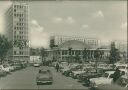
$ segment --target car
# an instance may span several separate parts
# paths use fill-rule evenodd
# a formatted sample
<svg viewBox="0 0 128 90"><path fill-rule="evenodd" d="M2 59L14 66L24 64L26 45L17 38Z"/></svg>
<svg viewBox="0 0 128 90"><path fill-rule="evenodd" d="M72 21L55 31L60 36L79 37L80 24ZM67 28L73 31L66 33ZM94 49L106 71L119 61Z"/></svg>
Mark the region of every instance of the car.
<svg viewBox="0 0 128 90"><path fill-rule="evenodd" d="M53 83L53 78L52 74L50 70L40 69L38 75L37 73L36 81L37 85L42 84L48 84L46 83L51 84Z"/></svg>
<svg viewBox="0 0 128 90"><path fill-rule="evenodd" d="M5 71L1 69L0 70L0 77L6 76L7 75L6 71Z"/></svg>
<svg viewBox="0 0 128 90"><path fill-rule="evenodd" d="M34 63L33 66L36 67L40 67L40 64L38 63Z"/></svg>
<svg viewBox="0 0 128 90"><path fill-rule="evenodd" d="M4 64L6 65L0 65L0 68L8 73L12 72L11 71L9 67L7 66L9 65Z"/></svg>
<svg viewBox="0 0 128 90"><path fill-rule="evenodd" d="M101 84L94 88L94 87L89 89L94 90L128 90L128 79L127 75L124 75L120 77L116 82L111 84L112 85L105 85Z"/></svg>
<svg viewBox="0 0 128 90"><path fill-rule="evenodd" d="M116 82L116 84L122 86L120 87L128 88L128 76L126 75L122 75Z"/></svg>
<svg viewBox="0 0 128 90"><path fill-rule="evenodd" d="M61 62L60 65L60 69L62 69L68 66L69 64L66 62Z"/></svg>
<svg viewBox="0 0 128 90"><path fill-rule="evenodd" d="M87 72L83 69L79 69L77 70L73 70L71 73L71 77L75 79L78 79L79 76L81 76L79 75L84 73Z"/></svg>
<svg viewBox="0 0 128 90"><path fill-rule="evenodd" d="M13 65L14 69L14 70L18 70L22 69L22 68L21 64L17 64L19 63Z"/></svg>
<svg viewBox="0 0 128 90"><path fill-rule="evenodd" d="M88 72L88 70L84 73L80 74L79 79L78 77L78 82L80 82L84 85L86 84L86 80L88 77L88 79L101 77L103 73L103 70L101 69L97 69L97 72L96 69L90 69Z"/></svg>
<svg viewBox="0 0 128 90"><path fill-rule="evenodd" d="M13 65L9 64L7 64L7 65L11 72L14 71L15 71L15 69Z"/></svg>
<svg viewBox="0 0 128 90"><path fill-rule="evenodd" d="M112 78L115 71L106 71L102 76L102 77L95 78L91 78L90 80L91 84L91 87L97 87L99 85L104 85L111 84L113 80L113 78Z"/></svg>
<svg viewBox="0 0 128 90"><path fill-rule="evenodd" d="M112 84L108 85L98 85L98 86L94 88L95 87L90 87L89 90L128 90L128 88L125 88L118 85Z"/></svg>
<svg viewBox="0 0 128 90"><path fill-rule="evenodd" d="M116 69L117 67L120 71L127 72L128 70L128 65L126 64L118 64L117 66L116 64Z"/></svg>
<svg viewBox="0 0 128 90"><path fill-rule="evenodd" d="M70 66L70 71L69 76L73 78L77 78L79 75L80 74L85 72L82 65L80 64L75 64L77 65Z"/></svg>
<svg viewBox="0 0 128 90"><path fill-rule="evenodd" d="M67 76L71 76L72 71L76 70L81 68L81 65L76 63L72 63L70 64L64 68L59 71L61 71L63 75Z"/></svg>

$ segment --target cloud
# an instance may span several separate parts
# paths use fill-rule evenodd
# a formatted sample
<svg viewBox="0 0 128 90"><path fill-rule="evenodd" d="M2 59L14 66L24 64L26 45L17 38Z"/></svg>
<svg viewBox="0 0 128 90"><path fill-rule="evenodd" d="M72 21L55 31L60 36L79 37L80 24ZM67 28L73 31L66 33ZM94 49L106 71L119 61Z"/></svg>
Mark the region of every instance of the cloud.
<svg viewBox="0 0 128 90"><path fill-rule="evenodd" d="M3 1L5 2L1 2L0 5L0 34L5 34L5 29L4 31L5 28L6 23L5 25L5 19L4 15L5 13L12 3L13 2L7 1Z"/></svg>
<svg viewBox="0 0 128 90"><path fill-rule="evenodd" d="M83 24L85 25L82 25L83 30L84 28L88 28L89 26L87 24Z"/></svg>
<svg viewBox="0 0 128 90"><path fill-rule="evenodd" d="M59 17L54 17L52 21L55 23L61 23L63 20L63 18Z"/></svg>
<svg viewBox="0 0 128 90"><path fill-rule="evenodd" d="M31 46L34 47L42 47L47 48L49 45L49 34L44 31L44 27L40 26L38 22L36 20L32 20L30 24L31 28L30 29L30 33L29 37Z"/></svg>
<svg viewBox="0 0 128 90"><path fill-rule="evenodd" d="M65 18L60 17L56 17L52 18L52 22L55 23L64 23L71 24L75 22L75 18L74 20L73 17L69 16Z"/></svg>
<svg viewBox="0 0 128 90"><path fill-rule="evenodd" d="M98 11L94 13L93 12L93 17L96 17L94 18L99 17L104 17L104 15L102 11L100 10Z"/></svg>
<svg viewBox="0 0 128 90"><path fill-rule="evenodd" d="M125 22L121 24L121 28L124 29L128 28L127 27L127 22Z"/></svg>
<svg viewBox="0 0 128 90"><path fill-rule="evenodd" d="M71 24L75 22L76 21L72 18L74 17L69 17L71 16L67 17L65 21L67 22L65 23Z"/></svg>

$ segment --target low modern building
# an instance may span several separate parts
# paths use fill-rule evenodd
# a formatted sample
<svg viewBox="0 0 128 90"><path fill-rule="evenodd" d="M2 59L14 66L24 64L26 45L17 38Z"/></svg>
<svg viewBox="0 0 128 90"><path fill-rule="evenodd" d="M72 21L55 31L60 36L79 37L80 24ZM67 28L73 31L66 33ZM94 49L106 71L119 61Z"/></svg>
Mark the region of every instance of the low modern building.
<svg viewBox="0 0 128 90"><path fill-rule="evenodd" d="M99 59L100 60L105 60L107 59L108 61L108 57L109 55L110 49L103 48L99 48L99 44L99 40L95 38L96 39L88 39L80 37L76 38L78 37L71 38L56 36L52 36L50 41L50 45L53 46L49 52L49 57L51 57L51 59L56 60L64 61L66 60L73 61L90 60L96 60L95 55L95 54L97 50L98 47L99 49L98 50L103 53L101 55ZM85 53L85 49L86 51L86 56Z"/></svg>

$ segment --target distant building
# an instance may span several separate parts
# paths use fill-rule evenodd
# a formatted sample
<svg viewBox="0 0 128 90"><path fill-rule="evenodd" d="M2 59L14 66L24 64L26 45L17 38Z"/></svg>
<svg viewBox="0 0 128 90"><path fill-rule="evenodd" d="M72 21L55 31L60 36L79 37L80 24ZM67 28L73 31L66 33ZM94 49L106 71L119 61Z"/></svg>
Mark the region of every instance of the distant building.
<svg viewBox="0 0 128 90"><path fill-rule="evenodd" d="M55 45L55 47L60 45L66 42L66 41L75 40L80 41L84 43L85 43L93 48L97 48L99 45L100 40L99 40L96 38L90 38L83 36L78 37L80 36L68 36L58 35L54 35L56 36L51 36L50 39L50 47L54 47Z"/></svg>
<svg viewBox="0 0 128 90"><path fill-rule="evenodd" d="M6 36L7 36L9 40L13 42L13 47L10 51L10 57L11 55L10 59L13 60L29 60L29 46L28 31L28 17L29 7L27 3L22 2L18 2L14 1L12 5L10 7L6 12L5 14L6 28L6 33L7 31Z"/></svg>
<svg viewBox="0 0 128 90"><path fill-rule="evenodd" d="M127 41L123 41L115 40L114 43L115 41L115 45L117 49L119 49L120 52L125 52L123 51L127 52Z"/></svg>
<svg viewBox="0 0 128 90"><path fill-rule="evenodd" d="M72 60L74 61L79 59L80 60L84 60L83 55L84 55L83 52L84 54L84 49L86 49L86 58L87 62L89 60L95 60L94 53L96 53L96 49L99 48L99 41L101 41L96 38L87 38L83 37L71 36L64 36L58 35L56 36L51 36L50 43L51 50L47 51L49 52L49 57L53 57L50 59L54 60L58 60L62 61L65 60L63 61L68 60ZM102 60L102 59L106 60L106 59L108 60L109 53L110 49L105 49L101 48L103 49L98 49L103 53L100 59Z"/></svg>

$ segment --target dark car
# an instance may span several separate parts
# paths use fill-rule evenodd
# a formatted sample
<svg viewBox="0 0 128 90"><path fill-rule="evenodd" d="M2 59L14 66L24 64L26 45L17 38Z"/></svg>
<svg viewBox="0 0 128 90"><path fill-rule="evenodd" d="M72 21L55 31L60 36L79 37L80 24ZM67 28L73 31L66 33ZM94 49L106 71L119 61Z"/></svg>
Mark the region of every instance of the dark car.
<svg viewBox="0 0 128 90"><path fill-rule="evenodd" d="M88 81L90 78L94 78L102 76L103 72L103 70L102 69L98 69L96 72L96 69L92 70L90 68L90 71L88 71L79 75L78 82L81 82L83 85L88 86Z"/></svg>
<svg viewBox="0 0 128 90"><path fill-rule="evenodd" d="M20 64L14 64L13 66L15 70L19 70L22 69L22 65Z"/></svg>
<svg viewBox="0 0 128 90"><path fill-rule="evenodd" d="M38 75L37 73L36 81L37 85L42 84L52 84L53 83L53 79L51 71L49 70L40 69Z"/></svg>
<svg viewBox="0 0 128 90"><path fill-rule="evenodd" d="M7 72L5 71L0 69L0 77L6 76L7 74Z"/></svg>

